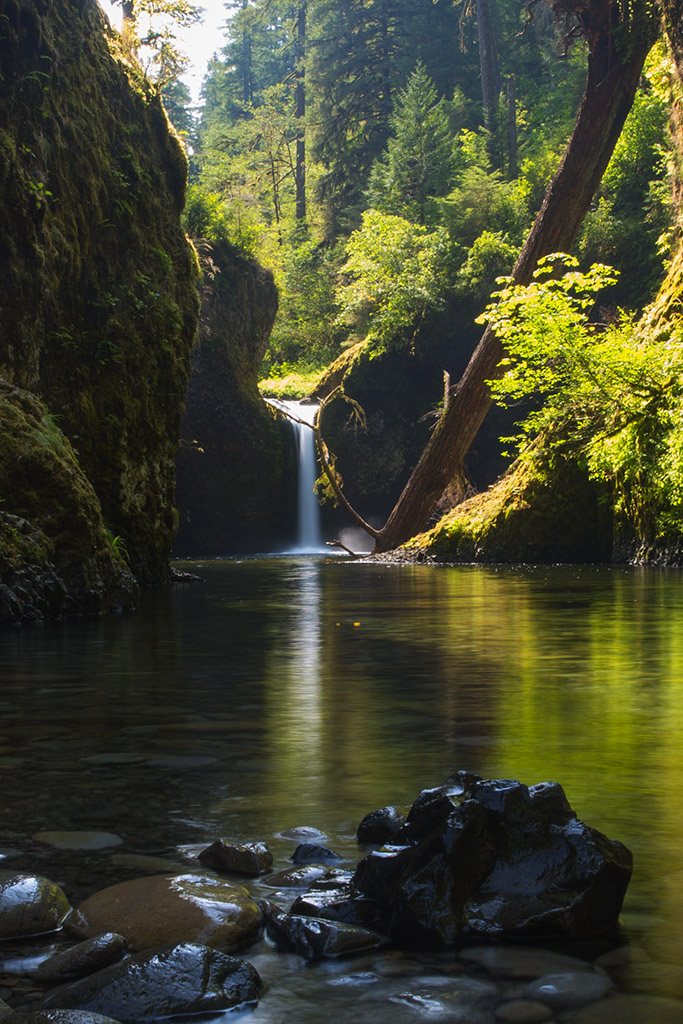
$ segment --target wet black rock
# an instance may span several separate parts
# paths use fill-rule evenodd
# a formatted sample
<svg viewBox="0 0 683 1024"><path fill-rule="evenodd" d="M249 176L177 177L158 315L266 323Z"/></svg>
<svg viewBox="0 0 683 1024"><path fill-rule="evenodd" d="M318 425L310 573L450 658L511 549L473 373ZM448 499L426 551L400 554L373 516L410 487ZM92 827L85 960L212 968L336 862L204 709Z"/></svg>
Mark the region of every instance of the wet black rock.
<svg viewBox="0 0 683 1024"><path fill-rule="evenodd" d="M310 960L344 957L372 951L387 945L389 941L386 937L362 928L337 922L286 914L275 914L268 918L266 928L268 936L280 951L295 953Z"/></svg>
<svg viewBox="0 0 683 1024"><path fill-rule="evenodd" d="M372 811L363 818L357 829L357 838L359 842L378 844L384 844L397 829L405 823L406 815L405 810L392 805Z"/></svg>
<svg viewBox="0 0 683 1024"><path fill-rule="evenodd" d="M51 957L40 965L34 975L40 981L51 983L84 977L120 961L127 952L126 942L123 936L114 932L106 932L78 944Z"/></svg>
<svg viewBox="0 0 683 1024"><path fill-rule="evenodd" d="M391 834L390 841L360 862L352 882L359 891L379 901L386 931L394 938L415 944L451 945L465 938L587 937L610 931L616 924L632 870L632 855L621 843L609 839L577 819L560 786L551 782L529 787L515 780L484 780L471 772L458 772L442 786L423 791L412 806L404 824Z"/></svg>
<svg viewBox="0 0 683 1024"><path fill-rule="evenodd" d="M328 888L336 888L341 884L351 881L352 873L338 868L331 868L318 864L307 864L299 867L277 872L260 880L264 883L275 888L283 888L306 889L313 886L317 889Z"/></svg>
<svg viewBox="0 0 683 1024"><path fill-rule="evenodd" d="M255 1004L264 988L256 969L247 962L199 944L185 943L145 952L52 991L45 999L42 1009L66 1009L73 1008L104 1014L126 1024L135 1024L139 1021L179 1015L220 1012L244 1004Z"/></svg>
<svg viewBox="0 0 683 1024"><path fill-rule="evenodd" d="M0 879L0 940L40 934L58 930L72 909L62 890L56 884L41 876L25 874L3 875Z"/></svg>
<svg viewBox="0 0 683 1024"><path fill-rule="evenodd" d="M296 848L290 859L295 863L299 864L312 863L326 863L338 861L342 859L337 853L322 845L314 843L305 842L299 844Z"/></svg>
<svg viewBox="0 0 683 1024"><path fill-rule="evenodd" d="M273 856L267 846L261 842L234 844L222 839L218 839L199 854L198 858L201 863L219 871L224 871L254 876L264 874L272 870L273 864Z"/></svg>
<svg viewBox="0 0 683 1024"><path fill-rule="evenodd" d="M292 914L301 916L318 917L328 920L337 921L365 928L374 931L383 931L383 922L380 912L379 902L360 893L351 886L347 885L331 890L311 890L297 897L290 908Z"/></svg>

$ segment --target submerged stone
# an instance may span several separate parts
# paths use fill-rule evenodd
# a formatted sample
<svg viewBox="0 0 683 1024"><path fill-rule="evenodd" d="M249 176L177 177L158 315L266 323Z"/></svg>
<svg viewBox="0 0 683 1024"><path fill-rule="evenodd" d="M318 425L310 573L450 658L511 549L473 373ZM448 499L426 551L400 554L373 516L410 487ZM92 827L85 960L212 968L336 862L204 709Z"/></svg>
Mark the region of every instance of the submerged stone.
<svg viewBox="0 0 683 1024"><path fill-rule="evenodd" d="M59 929L72 909L62 889L45 877L25 874L17 874L0 881L0 940L42 934Z"/></svg>
<svg viewBox="0 0 683 1024"><path fill-rule="evenodd" d="M580 1007L603 998L612 987L612 983L608 977L602 974L571 973L546 975L528 984L523 992L526 998L542 1002L554 1009L559 1010Z"/></svg>
<svg viewBox="0 0 683 1024"><path fill-rule="evenodd" d="M357 866L353 881L356 888L379 902L386 929L392 937L415 944L454 944L466 938L491 939L546 937L587 937L607 932L616 925L632 870L632 857L626 847L577 820L559 784L545 783L530 788L515 780L484 780L470 772L458 772L441 787L423 791L410 809L404 825L391 835L391 843L374 851Z"/></svg>
<svg viewBox="0 0 683 1024"><path fill-rule="evenodd" d="M44 1001L45 1008L76 1008L110 1016L125 1024L185 1014L215 1013L257 1001L263 988L259 974L251 964L200 944L183 943L145 952L102 970L88 977L54 990Z"/></svg>
<svg viewBox="0 0 683 1024"><path fill-rule="evenodd" d="M95 894L78 907L69 923L69 931L81 937L91 937L105 930L113 930L123 935L130 950L134 952L158 946L166 942L178 943L195 942L232 952L244 949L261 937L264 915L244 888L211 876L198 874L146 877L118 884Z"/></svg>

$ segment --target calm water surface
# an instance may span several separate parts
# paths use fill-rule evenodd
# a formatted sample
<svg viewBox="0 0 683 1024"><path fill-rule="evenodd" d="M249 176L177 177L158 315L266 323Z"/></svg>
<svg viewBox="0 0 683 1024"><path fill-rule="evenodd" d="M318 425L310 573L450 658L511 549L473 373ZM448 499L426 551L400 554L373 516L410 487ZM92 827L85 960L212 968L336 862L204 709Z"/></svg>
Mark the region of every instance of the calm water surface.
<svg viewBox="0 0 683 1024"><path fill-rule="evenodd" d="M623 917L626 937L668 963L682 963L683 935L683 577L680 572L615 568L509 568L389 566L310 558L257 558L186 565L206 581L146 593L138 614L0 635L0 775L3 830L0 845L9 865L57 873L72 899L134 872L126 855L172 856L175 846L223 837L266 840L283 868L294 845L277 834L296 825L317 825L351 864L358 856L353 832L365 812L387 803L411 803L421 788L438 784L454 769L471 768L485 776L560 781L578 815L634 850L635 870ZM125 842L115 851L54 853L29 839L37 832L56 829L101 829L119 834ZM314 968L300 967L301 978L316 977ZM270 1020L264 1000L257 1019Z"/></svg>

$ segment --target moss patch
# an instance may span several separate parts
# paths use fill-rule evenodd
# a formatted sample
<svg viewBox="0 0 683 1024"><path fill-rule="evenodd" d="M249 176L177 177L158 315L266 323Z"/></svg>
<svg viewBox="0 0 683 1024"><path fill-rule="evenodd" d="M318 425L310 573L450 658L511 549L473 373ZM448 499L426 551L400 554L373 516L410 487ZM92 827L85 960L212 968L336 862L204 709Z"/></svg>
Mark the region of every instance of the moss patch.
<svg viewBox="0 0 683 1024"><path fill-rule="evenodd" d="M97 496L80 467L72 447L45 406L31 394L0 380L0 491L0 622L50 618L72 612L101 612L132 605L138 592L135 580L107 538Z"/></svg>
<svg viewBox="0 0 683 1024"><path fill-rule="evenodd" d="M441 519L433 529L410 540L403 549L416 557L448 562L498 562L543 563L603 562L610 561L612 549L612 515L610 501L588 478L586 472L574 463L557 456L552 464L545 453L541 453L532 461L520 462L487 491L469 498Z"/></svg>

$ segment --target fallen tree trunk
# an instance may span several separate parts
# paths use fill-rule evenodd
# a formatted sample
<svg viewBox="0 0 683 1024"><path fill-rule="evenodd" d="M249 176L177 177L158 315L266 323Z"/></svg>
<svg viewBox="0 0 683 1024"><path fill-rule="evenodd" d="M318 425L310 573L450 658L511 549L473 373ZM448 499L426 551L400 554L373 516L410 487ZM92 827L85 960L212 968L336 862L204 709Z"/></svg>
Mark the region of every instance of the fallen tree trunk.
<svg viewBox="0 0 683 1024"><path fill-rule="evenodd" d="M543 204L511 275L518 284L529 284L540 257L571 249L583 219L598 188L633 101L645 60L657 34L658 22L644 6L641 18L618 26L618 5L600 0L577 12L589 45L587 81L575 127L563 159L546 192ZM376 538L375 554L394 549L425 528L443 492L462 474L463 460L492 403L487 381L496 377L503 350L494 333L487 327L460 381L449 388L443 412L422 455L388 519Z"/></svg>

